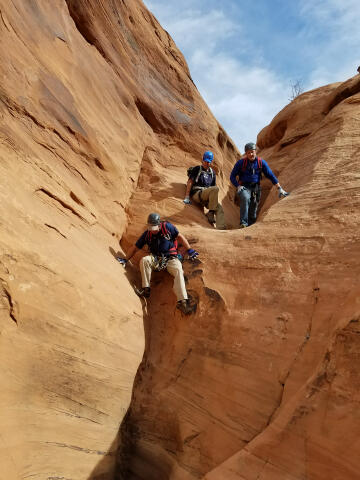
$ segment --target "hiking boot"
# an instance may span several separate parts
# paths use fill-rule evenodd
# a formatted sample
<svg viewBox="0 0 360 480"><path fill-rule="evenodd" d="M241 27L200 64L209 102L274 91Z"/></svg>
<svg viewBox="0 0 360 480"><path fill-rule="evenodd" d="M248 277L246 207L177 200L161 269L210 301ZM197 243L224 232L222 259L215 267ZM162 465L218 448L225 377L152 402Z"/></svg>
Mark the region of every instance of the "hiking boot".
<svg viewBox="0 0 360 480"><path fill-rule="evenodd" d="M216 223L215 214L216 213L212 210L208 210L210 211L206 214L208 220L211 225L212 223L212 225Z"/></svg>
<svg viewBox="0 0 360 480"><path fill-rule="evenodd" d="M239 228L245 228L248 226L246 224L242 223L241 222Z"/></svg>
<svg viewBox="0 0 360 480"><path fill-rule="evenodd" d="M136 293L139 297L149 298L150 296L150 287L145 287L141 289L134 288Z"/></svg>
<svg viewBox="0 0 360 480"><path fill-rule="evenodd" d="M177 303L176 308L177 308L183 313L186 315L188 315L194 312L194 307L190 305L189 300L185 299L183 300L179 300Z"/></svg>

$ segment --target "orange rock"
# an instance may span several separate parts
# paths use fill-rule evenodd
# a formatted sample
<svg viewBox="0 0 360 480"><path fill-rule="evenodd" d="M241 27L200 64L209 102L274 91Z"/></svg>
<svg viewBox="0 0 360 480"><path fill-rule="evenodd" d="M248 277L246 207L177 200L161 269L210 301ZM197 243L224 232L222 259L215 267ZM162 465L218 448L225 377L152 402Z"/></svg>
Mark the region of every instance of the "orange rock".
<svg viewBox="0 0 360 480"><path fill-rule="evenodd" d="M59 1L11 2L0 0L0 30L1 74L0 103L1 242L0 277L1 298L0 349L1 370L0 421L1 442L0 447L1 478L68 478L85 479L111 473L115 466L119 427L129 405L134 377L143 354L144 342L142 305L131 286L139 277L130 267L126 273L110 252L117 251L128 222L137 220L130 206L130 199L136 199L143 181L145 194L135 209L141 224L132 226L138 234L149 211L162 196L164 203L161 213L170 212L166 202L183 219L183 195L187 167L198 161L204 148L214 148L218 168L226 168L221 183L223 197L228 192L227 174L236 157L236 149L213 117L196 90L184 59L172 40L140 2ZM198 210L190 208L192 218L207 227Z"/></svg>
<svg viewBox="0 0 360 480"><path fill-rule="evenodd" d="M0 393L1 473L5 479L36 478L171 480L233 480L309 478L355 479L359 472L357 441L360 428L358 419L359 283L359 181L357 172L359 77L302 94L283 110L259 135L258 146L291 196L281 201L264 181L264 202L258 223L247 230L237 230L238 210L232 202L233 190L227 179L239 153L204 103L192 81L185 60L170 37L140 2L78 0L29 2L0 0L1 87L0 91L1 253ZM133 291L133 282L140 283L135 260L126 271L113 260L120 238L125 252L142 231L149 211L156 211L177 225L201 255L198 263L185 262L188 291L198 302L197 314L185 318L175 307L171 276L163 272L154 274L150 301L142 304ZM198 163L204 150L213 149L220 193L230 231L214 231L199 208L183 204L187 167Z"/></svg>

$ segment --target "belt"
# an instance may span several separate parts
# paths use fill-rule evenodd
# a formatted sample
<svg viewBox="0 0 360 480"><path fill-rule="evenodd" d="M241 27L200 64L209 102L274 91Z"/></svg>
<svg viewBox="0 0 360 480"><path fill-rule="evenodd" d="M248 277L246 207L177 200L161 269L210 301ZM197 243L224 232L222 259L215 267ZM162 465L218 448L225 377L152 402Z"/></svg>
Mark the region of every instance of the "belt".
<svg viewBox="0 0 360 480"><path fill-rule="evenodd" d="M198 192L200 192L199 197L200 201L201 200L201 196L202 192L206 187L202 187L196 186L191 189L191 196L192 196Z"/></svg>
<svg viewBox="0 0 360 480"><path fill-rule="evenodd" d="M253 189L260 188L260 183L250 182L242 182L244 183L240 184L246 188Z"/></svg>

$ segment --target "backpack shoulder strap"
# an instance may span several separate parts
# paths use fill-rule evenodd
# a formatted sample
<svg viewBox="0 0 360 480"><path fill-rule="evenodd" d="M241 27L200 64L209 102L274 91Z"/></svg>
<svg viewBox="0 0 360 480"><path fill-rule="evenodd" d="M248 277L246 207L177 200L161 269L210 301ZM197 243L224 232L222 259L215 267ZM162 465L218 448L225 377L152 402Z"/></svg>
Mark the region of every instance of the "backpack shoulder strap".
<svg viewBox="0 0 360 480"><path fill-rule="evenodd" d="M160 229L162 234L164 235L162 236L166 236L168 234L168 230L166 226L166 222L164 221L162 221L160 225Z"/></svg>
<svg viewBox="0 0 360 480"><path fill-rule="evenodd" d="M242 172L244 172L246 171L247 163L247 157L245 157L244 159L243 157Z"/></svg>
<svg viewBox="0 0 360 480"><path fill-rule="evenodd" d="M166 222L164 221L162 222L161 223L161 231L162 235L168 239L168 240L172 241L173 245L169 250L168 253L171 255L177 255L178 242L177 239L172 240L171 235L169 231L166 226Z"/></svg>
<svg viewBox="0 0 360 480"><path fill-rule="evenodd" d="M198 172L194 182L195 184L198 183L199 178L202 171L202 168L200 164L198 167L195 168L198 168Z"/></svg>
<svg viewBox="0 0 360 480"><path fill-rule="evenodd" d="M262 159L263 158L259 157L257 159L258 165L258 167L261 171L262 169Z"/></svg>

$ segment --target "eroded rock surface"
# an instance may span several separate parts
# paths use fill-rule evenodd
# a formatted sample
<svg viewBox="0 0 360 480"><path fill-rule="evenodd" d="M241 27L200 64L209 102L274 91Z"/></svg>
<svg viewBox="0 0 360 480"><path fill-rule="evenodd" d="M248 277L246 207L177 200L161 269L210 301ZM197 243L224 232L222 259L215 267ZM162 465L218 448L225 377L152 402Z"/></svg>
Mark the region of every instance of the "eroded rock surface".
<svg viewBox="0 0 360 480"><path fill-rule="evenodd" d="M270 317L264 312L252 328L256 328L263 323L269 344L273 346L280 341L282 346L276 360L276 377L282 389L277 408L269 418L265 427L243 448L205 476L205 480L264 479L354 479L358 477L359 463L357 454L360 423L357 412L359 407L360 299L359 271L360 265L359 231L360 171L356 158L359 152L360 82L358 76L345 82L329 86L303 94L281 112L259 135L258 143L264 148L261 153L282 169L281 177L292 192L290 198L273 206L274 194L268 195L261 221L256 227L261 235L270 230L275 234L276 246L271 247L271 256L279 259L283 272L273 276L273 287L269 291L273 298L272 308L278 304L283 313L272 317L281 328L267 327ZM274 361L272 357L263 363L262 370L273 371ZM281 138L277 133L279 122L285 125ZM281 292L281 300L275 292Z"/></svg>
<svg viewBox="0 0 360 480"><path fill-rule="evenodd" d="M262 153L291 195L280 202L264 181L264 205L257 225L237 231L238 213L227 177L239 154L198 94L183 57L172 40L140 1L47 0L0 0L0 95L1 243L0 397L1 479L71 480L185 480L354 479L358 477L360 310L359 196L359 78L303 94L282 111L257 138ZM120 240L124 250L141 234L148 212L155 210L177 225L201 254L199 263L185 262L188 290L199 302L196 314L185 318L177 311L168 274L154 274L152 298L145 305L134 294L132 284L140 281L136 267L139 255L125 272L112 258ZM199 208L182 204L187 167L197 163L205 149L214 150L221 196L230 231L212 230ZM129 403L135 374L143 354L145 329L145 355L136 377L130 411L118 432Z"/></svg>
<svg viewBox="0 0 360 480"><path fill-rule="evenodd" d="M0 115L1 231L0 285L1 311L0 336L1 383L0 406L0 477L7 480L27 478L80 480L113 477L119 439L118 430L129 404L135 373L144 353L143 307L131 288L135 279L116 263L111 252L117 251L129 218L133 220L136 212L142 228L151 205L143 197L134 212L128 208L139 184L146 183L149 197L160 198L148 188L152 185L172 199L180 218L183 207L181 200L186 165L191 165L205 148L213 148L217 153L218 167L230 167L236 157L235 148L204 104L191 80L186 63L172 40L141 2L48 0L15 1L0 0ZM162 166L177 169L176 184L167 185ZM227 195L227 180L222 182L222 195ZM165 202L160 212L168 210ZM196 211L194 221L201 215Z"/></svg>
<svg viewBox="0 0 360 480"><path fill-rule="evenodd" d="M130 437L133 441L128 472L122 478L143 479L215 480L290 479L354 479L358 477L357 438L360 427L357 412L359 401L357 391L359 382L360 276L359 220L360 180L357 156L359 149L359 79L355 77L342 84L335 84L304 94L283 110L259 136L260 154L269 161L284 187L292 194L279 202L276 191L264 192L266 197L258 223L249 229L218 232L188 223L173 214L201 254L201 265L185 265L189 291L200 301L196 315L186 318L168 311L172 308L168 294L172 282L157 284L155 294L148 305L148 342L145 359L139 372L128 423ZM168 210L177 208L167 199ZM283 125L281 135L277 132L279 123ZM146 195L140 190L134 198ZM126 234L132 236L133 226Z"/></svg>

